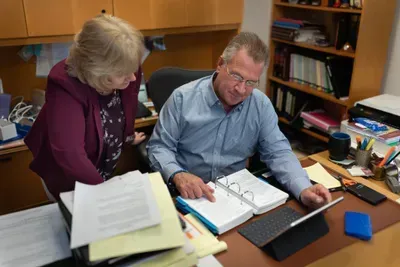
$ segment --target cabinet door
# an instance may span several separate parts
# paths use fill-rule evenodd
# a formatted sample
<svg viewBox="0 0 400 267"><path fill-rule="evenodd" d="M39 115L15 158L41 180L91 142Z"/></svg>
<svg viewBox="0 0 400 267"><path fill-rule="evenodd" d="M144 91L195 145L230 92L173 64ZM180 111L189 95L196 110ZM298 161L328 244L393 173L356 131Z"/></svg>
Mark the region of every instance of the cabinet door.
<svg viewBox="0 0 400 267"><path fill-rule="evenodd" d="M141 30L148 29L152 29L154 26L152 22L151 15L151 0L114 0L113 2L114 14L115 16L125 20L132 24L136 28Z"/></svg>
<svg viewBox="0 0 400 267"><path fill-rule="evenodd" d="M195 26L212 25L216 24L217 20L216 16L217 10L217 2L214 0L204 0L200 1L196 0L186 0L186 6L188 26Z"/></svg>
<svg viewBox="0 0 400 267"><path fill-rule="evenodd" d="M48 200L43 188L40 178L33 172L29 169L29 165L32 160L32 156L30 151L23 151L0 156L0 210L0 214L8 213L13 211L42 203Z"/></svg>
<svg viewBox="0 0 400 267"><path fill-rule="evenodd" d="M23 4L22 0L0 0L0 39L5 38L16 38L27 37L27 32L24 13Z"/></svg>
<svg viewBox="0 0 400 267"><path fill-rule="evenodd" d="M229 24L242 23L243 15L243 11L244 0L215 0L217 4L217 24Z"/></svg>
<svg viewBox="0 0 400 267"><path fill-rule="evenodd" d="M43 0L24 0L25 13L28 31L28 36L39 36L66 35L75 34L82 26L85 21L103 12L107 12L112 14L112 0Z"/></svg>
<svg viewBox="0 0 400 267"><path fill-rule="evenodd" d="M187 15L186 11L185 0L151 0L151 7L152 19L154 23L154 28L168 28L183 27L187 26Z"/></svg>

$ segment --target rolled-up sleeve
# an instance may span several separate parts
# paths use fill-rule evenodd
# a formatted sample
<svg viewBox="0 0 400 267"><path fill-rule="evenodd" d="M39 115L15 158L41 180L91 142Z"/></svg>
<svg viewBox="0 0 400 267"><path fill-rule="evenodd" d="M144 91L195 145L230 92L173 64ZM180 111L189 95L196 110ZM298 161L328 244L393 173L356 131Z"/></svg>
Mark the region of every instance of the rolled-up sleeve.
<svg viewBox="0 0 400 267"><path fill-rule="evenodd" d="M181 132L180 127L181 108L182 100L181 94L176 91L173 93L166 102L160 112L158 121L154 129L147 146L148 154L152 169L161 173L165 181L167 182L170 176L175 172L183 168L178 163L176 159L177 148Z"/></svg>
<svg viewBox="0 0 400 267"><path fill-rule="evenodd" d="M301 192L312 185L306 172L301 166L299 161L293 152L287 139L280 130L278 124L278 118L269 99L265 98L260 113L260 133L258 143L258 149L260 153L261 159L271 170L276 179L299 200Z"/></svg>

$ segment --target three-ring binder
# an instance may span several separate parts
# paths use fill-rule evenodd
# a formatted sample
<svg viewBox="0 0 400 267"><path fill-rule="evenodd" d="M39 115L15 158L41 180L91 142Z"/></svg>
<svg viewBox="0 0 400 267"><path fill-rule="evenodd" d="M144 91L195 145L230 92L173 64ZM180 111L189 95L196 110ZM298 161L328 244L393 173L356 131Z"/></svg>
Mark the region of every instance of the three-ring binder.
<svg viewBox="0 0 400 267"><path fill-rule="evenodd" d="M252 198L251 201L254 201L254 195L253 191L249 190L244 191L246 192L241 193L241 188L239 183L237 182L235 182L229 183L229 181L228 177L224 175L219 175L221 176L217 176L214 180L215 190L217 187L217 182L221 179L226 178L226 180L224 184L227 189L227 196L229 196L230 192L229 190L231 190L237 193L241 198L241 206L243 203L243 199L245 199L245 195L247 194L251 194ZM232 190L230 187L234 185L235 185L239 188L238 189L237 191Z"/></svg>

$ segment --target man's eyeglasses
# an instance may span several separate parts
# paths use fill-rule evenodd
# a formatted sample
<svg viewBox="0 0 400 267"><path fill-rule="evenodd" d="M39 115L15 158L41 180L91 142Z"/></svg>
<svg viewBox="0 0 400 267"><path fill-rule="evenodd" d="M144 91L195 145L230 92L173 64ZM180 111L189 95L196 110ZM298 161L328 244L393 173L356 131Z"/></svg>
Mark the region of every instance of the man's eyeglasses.
<svg viewBox="0 0 400 267"><path fill-rule="evenodd" d="M251 80L245 80L244 78L237 74L233 73L231 73L228 67L229 66L226 66L226 70L228 75L231 77L236 81L241 83L244 82L246 87L250 87L254 88L258 86L259 84L259 80L255 81Z"/></svg>

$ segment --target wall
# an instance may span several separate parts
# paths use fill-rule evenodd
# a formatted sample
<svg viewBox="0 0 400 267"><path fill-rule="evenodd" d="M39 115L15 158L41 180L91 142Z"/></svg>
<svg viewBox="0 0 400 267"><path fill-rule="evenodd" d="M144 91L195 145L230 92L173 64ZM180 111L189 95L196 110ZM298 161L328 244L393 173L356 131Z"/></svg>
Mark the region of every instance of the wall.
<svg viewBox="0 0 400 267"><path fill-rule="evenodd" d="M382 93L390 94L400 96L400 0L397 0L396 14L393 23L393 28L390 42L388 52L388 60L386 66L386 76L383 81L382 86Z"/></svg>
<svg viewBox="0 0 400 267"><path fill-rule="evenodd" d="M269 42L270 29L272 4L272 0L245 0L244 9L244 13L242 26L242 30L247 31L251 31L257 33L264 42L268 44ZM265 92L266 88L266 70L260 80L260 84L259 89Z"/></svg>

